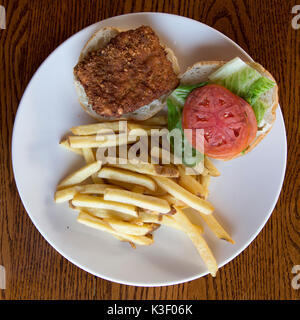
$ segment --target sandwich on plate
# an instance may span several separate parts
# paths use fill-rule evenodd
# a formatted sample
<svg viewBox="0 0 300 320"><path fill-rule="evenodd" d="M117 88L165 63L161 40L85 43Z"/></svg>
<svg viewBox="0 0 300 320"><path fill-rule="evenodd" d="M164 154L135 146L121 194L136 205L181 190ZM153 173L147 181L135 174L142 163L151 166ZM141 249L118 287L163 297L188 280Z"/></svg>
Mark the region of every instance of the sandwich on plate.
<svg viewBox="0 0 300 320"><path fill-rule="evenodd" d="M112 27L105 27L96 32L88 41L82 50L77 64L74 69L74 81L80 104L84 110L99 121L128 120L142 121L152 117L168 105L168 130L176 128L182 130L182 150L175 156L182 157L188 144L193 156L185 164L192 167L205 156L228 161L251 151L270 131L275 120L278 101L278 88L272 75L259 64L254 62L244 62L238 57L228 62L220 61L202 61L193 65L181 75L177 58L171 49L164 46L153 30L148 26L142 26L136 29L122 30ZM196 141L202 138L203 143L199 146ZM171 138L171 145L175 148Z"/></svg>
<svg viewBox="0 0 300 320"><path fill-rule="evenodd" d="M165 47L151 28L147 26L142 26L136 29L124 31L111 27L105 27L96 32L88 41L81 52L78 63L74 69L74 80L80 103L84 110L98 120L106 121L113 120L145 120L152 117L164 107L167 96L180 84L178 79L179 67L176 57L171 49Z"/></svg>
<svg viewBox="0 0 300 320"><path fill-rule="evenodd" d="M276 109L278 105L278 88L272 75L259 64L254 62L244 62L238 57L228 62L220 61L208 61L196 63L180 76L180 84L167 99L168 111L168 129L180 128L183 136L194 149L194 151L215 159L229 160L249 152L269 133L276 117ZM203 139L202 148L196 150L197 134L202 134ZM191 129L192 133L188 135L184 134L185 129Z"/></svg>

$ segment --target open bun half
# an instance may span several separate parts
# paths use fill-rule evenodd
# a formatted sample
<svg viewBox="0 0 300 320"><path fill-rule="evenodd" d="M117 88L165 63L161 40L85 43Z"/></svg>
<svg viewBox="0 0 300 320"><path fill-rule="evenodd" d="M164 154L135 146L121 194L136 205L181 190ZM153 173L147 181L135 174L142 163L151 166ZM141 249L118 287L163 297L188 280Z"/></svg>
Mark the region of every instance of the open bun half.
<svg viewBox="0 0 300 320"><path fill-rule="evenodd" d="M258 125L258 129L256 137L253 142L249 145L243 153L245 154L252 150L270 131L273 125L276 118L276 109L278 105L278 86L276 85L271 89L269 90L261 96L261 99L268 107L262 120ZM205 61L196 63L185 71L180 77L180 85L188 85L206 81L208 80L208 76L211 74L227 62L228 61ZM265 69L259 64L254 62L247 62L247 64L261 73L261 75L270 79L276 83L274 77ZM240 154L234 157L235 158L243 154ZM233 158L223 159L228 160Z"/></svg>
<svg viewBox="0 0 300 320"><path fill-rule="evenodd" d="M121 30L117 28L111 27L104 27L93 34L91 38L86 43L82 50L79 59L78 63L85 58L90 52L98 50L105 47L110 41L114 37L121 32L127 30ZM141 107L133 112L125 114L117 118L119 120L145 120L152 117L162 109L165 107L166 101L168 95L166 94L146 105ZM92 106L89 102L85 91L83 87L74 74L74 83L79 99L80 104L84 110L97 120L104 121L111 121L116 119L116 117L112 117L102 116L98 114L94 111ZM174 53L170 48L166 48L163 44L161 44L165 49L167 58L172 64L174 72L178 75L180 71L179 65L176 57Z"/></svg>

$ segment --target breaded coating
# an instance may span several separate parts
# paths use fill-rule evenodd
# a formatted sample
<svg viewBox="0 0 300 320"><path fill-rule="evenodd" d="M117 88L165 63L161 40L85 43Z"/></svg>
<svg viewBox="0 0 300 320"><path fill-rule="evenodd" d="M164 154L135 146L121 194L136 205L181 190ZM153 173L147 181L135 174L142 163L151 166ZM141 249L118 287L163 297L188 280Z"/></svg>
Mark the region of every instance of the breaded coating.
<svg viewBox="0 0 300 320"><path fill-rule="evenodd" d="M160 44L159 39L152 29L147 26L142 26L134 30L125 31L120 33L110 41L108 45L97 51L90 53L87 58L77 64L74 70L75 75L84 88L90 103L95 111L102 116L112 116L119 117L124 114L132 112L160 97L176 88L179 82L177 76L173 70L172 63L167 59L165 50Z"/></svg>

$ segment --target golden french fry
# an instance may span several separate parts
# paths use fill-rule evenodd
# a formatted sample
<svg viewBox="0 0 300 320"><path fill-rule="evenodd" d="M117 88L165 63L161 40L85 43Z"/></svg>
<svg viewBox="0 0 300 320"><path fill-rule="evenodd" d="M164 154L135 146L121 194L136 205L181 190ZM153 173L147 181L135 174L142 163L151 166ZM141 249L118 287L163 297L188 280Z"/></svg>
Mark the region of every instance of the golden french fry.
<svg viewBox="0 0 300 320"><path fill-rule="evenodd" d="M108 136L100 135L78 136L71 136L67 139L69 139L69 143L72 148L101 148L112 147L126 144L130 144L135 142L138 140L139 136L133 136L129 137L127 134L119 133L121 134L107 135Z"/></svg>
<svg viewBox="0 0 300 320"><path fill-rule="evenodd" d="M93 148L84 148L80 150L82 150L82 154L87 164L89 164L97 160L94 153L92 149ZM93 182L96 183L103 183L103 180L96 175L98 174L93 174L92 177Z"/></svg>
<svg viewBox="0 0 300 320"><path fill-rule="evenodd" d="M176 164L181 164L182 162L182 160L177 157L172 153L165 149L158 147L157 148L156 146L151 149L151 158L159 158L162 164L171 164L169 163Z"/></svg>
<svg viewBox="0 0 300 320"><path fill-rule="evenodd" d="M75 187L71 187L64 189L56 191L54 198L54 200L56 203L60 203L68 201L73 199L74 195L79 192L77 186L73 186Z"/></svg>
<svg viewBox="0 0 300 320"><path fill-rule="evenodd" d="M217 220L214 216L213 214L209 215L206 215L199 212L201 216L205 222L214 234L219 238L227 241L233 244L236 242L230 237L230 236L227 232Z"/></svg>
<svg viewBox="0 0 300 320"><path fill-rule="evenodd" d="M120 212L114 210L104 209L81 207L74 207L74 209L78 211L82 211L94 216L104 219L107 218L113 218L120 219L125 221L129 221L132 223L138 224L142 224L143 222L139 217L135 217L131 215Z"/></svg>
<svg viewBox="0 0 300 320"><path fill-rule="evenodd" d="M180 177L178 183L184 188L190 192L198 196L205 197L205 190L203 186L196 180L194 176L188 175L185 174L185 169L183 166L179 165L177 167L179 171L180 175Z"/></svg>
<svg viewBox="0 0 300 320"><path fill-rule="evenodd" d="M207 170L208 170L209 174L210 175L216 177L220 176L220 173L209 158L205 156L204 159L204 165Z"/></svg>
<svg viewBox="0 0 300 320"><path fill-rule="evenodd" d="M152 231L153 227L151 224L147 224L139 225L129 222L123 221L119 219L115 218L104 218L103 220L109 224L112 228L118 232L128 234L135 235L139 236L148 234Z"/></svg>
<svg viewBox="0 0 300 320"><path fill-rule="evenodd" d="M129 189L129 191L133 191L132 192L144 194L146 189L146 188L139 185L134 185L133 188Z"/></svg>
<svg viewBox="0 0 300 320"><path fill-rule="evenodd" d="M163 189L157 185L156 186L156 190L154 191L148 190L150 189L145 189L143 193L149 195L159 197L166 195L167 195L167 192ZM129 191L133 191L135 190L131 190Z"/></svg>
<svg viewBox="0 0 300 320"><path fill-rule="evenodd" d="M145 194L154 196L158 196L166 194L166 193L163 189L163 194L160 190L152 191L146 188L139 185L136 185L129 183L121 181L113 180L110 179L109 182L112 185L121 187L122 189L126 189L133 192Z"/></svg>
<svg viewBox="0 0 300 320"><path fill-rule="evenodd" d="M77 221L88 226L95 228L99 230L107 232L115 236L121 237L122 239L133 242L133 243L141 245L150 245L153 243L153 239L150 235L144 236L139 236L127 234L125 234L115 231L110 225L103 221L99 218L92 216L84 212L80 212L77 218Z"/></svg>
<svg viewBox="0 0 300 320"><path fill-rule="evenodd" d="M115 121L111 122L108 122L100 123L85 125L77 126L70 129L73 134L82 136L89 135L93 135L97 134L101 135L108 135L115 132L119 132L123 133L127 131L129 131L133 129L142 129L148 132L149 133L151 129L160 128L161 125L150 125L144 124L142 121L141 123L121 121Z"/></svg>
<svg viewBox="0 0 300 320"><path fill-rule="evenodd" d="M115 164L111 163L107 164L108 166L115 167L132 171L143 174L146 174L155 176L174 177L178 177L179 173L177 169L173 167L170 167L164 166L148 163L142 162L135 164L129 162L126 164Z"/></svg>
<svg viewBox="0 0 300 320"><path fill-rule="evenodd" d="M72 148L69 143L68 139L64 140L63 140L58 144L68 150L80 155L82 155L82 150L80 149Z"/></svg>
<svg viewBox="0 0 300 320"><path fill-rule="evenodd" d="M170 205L175 205L181 207L188 207L185 203L169 194L167 194L159 197L162 199L167 200Z"/></svg>
<svg viewBox="0 0 300 320"><path fill-rule="evenodd" d="M87 164L89 164L96 161L96 160L93 150L90 148L83 148L82 151L83 156Z"/></svg>
<svg viewBox="0 0 300 320"><path fill-rule="evenodd" d="M75 195L71 203L75 206L93 208L103 209L107 209L117 211L137 217L137 209L135 206L128 204L121 203L114 201L108 201L103 199L103 197L96 196L92 196L78 193L80 194ZM112 190L114 189L109 189Z"/></svg>
<svg viewBox="0 0 300 320"><path fill-rule="evenodd" d="M56 203L60 203L68 201L73 199L73 198L77 193L90 194L104 194L106 188L116 188L118 187L106 184L88 184L86 185L78 185L66 188L56 191L55 196L54 198Z"/></svg>
<svg viewBox="0 0 300 320"><path fill-rule="evenodd" d="M160 187L164 189L174 197L188 205L192 208L201 212L205 214L210 214L213 212L214 208L211 203L196 196L177 184L177 183L172 180L168 178L163 177L153 176L153 178Z"/></svg>
<svg viewBox="0 0 300 320"><path fill-rule="evenodd" d="M131 130L138 129L146 130L149 135L153 129L163 129L164 127L160 125L147 125L142 122L139 123L135 122L128 122L127 125L129 131ZM154 134L156 133L154 132L153 132Z"/></svg>
<svg viewBox="0 0 300 320"><path fill-rule="evenodd" d="M98 175L100 178L111 179L138 185L148 188L150 190L155 191L156 189L156 185L154 181L149 177L135 172L130 171L117 168L104 167L99 171Z"/></svg>
<svg viewBox="0 0 300 320"><path fill-rule="evenodd" d="M73 127L70 130L73 134L78 135L87 135L102 134L111 133L112 131L116 132L120 130L118 129L121 128L121 130L125 126L118 121L114 121L116 122L110 122L98 123Z"/></svg>
<svg viewBox="0 0 300 320"><path fill-rule="evenodd" d="M210 182L210 175L200 175L199 177L201 185L203 186L204 192L204 199L208 199L207 198L209 194L209 189L208 189Z"/></svg>
<svg viewBox="0 0 300 320"><path fill-rule="evenodd" d="M136 140L136 136L140 136L139 137L143 136L147 136L151 134L151 130L155 128L151 127L148 127L144 126L144 127L140 125L133 125L130 129L130 125L129 124L128 137L129 140L132 139L132 138ZM156 132L156 131L152 133L155 134Z"/></svg>
<svg viewBox="0 0 300 320"><path fill-rule="evenodd" d="M176 220L172 217L174 216L166 215L161 214L163 215L152 214L144 211L140 211L139 213L139 217L143 222L154 223L168 226L174 228L178 230L183 230L180 224L178 224ZM203 230L202 226L193 224L201 234L203 231Z"/></svg>
<svg viewBox="0 0 300 320"><path fill-rule="evenodd" d="M126 189L132 191L132 188L133 190L135 186L132 184L122 181L115 180L109 179L109 184L112 185L120 187L122 189Z"/></svg>
<svg viewBox="0 0 300 320"><path fill-rule="evenodd" d="M62 189L61 188L70 186L78 184L82 182L88 178L93 174L100 170L102 164L101 161L95 161L95 162L88 164L85 166L74 172L68 176L59 183L58 188Z"/></svg>
<svg viewBox="0 0 300 320"><path fill-rule="evenodd" d="M218 269L218 266L214 256L213 255L211 250L206 242L199 232L183 212L180 208L176 207L175 206L176 212L173 216L174 218L186 233L192 241L199 253L207 267L212 276L216 276L216 273Z"/></svg>
<svg viewBox="0 0 300 320"><path fill-rule="evenodd" d="M110 189L106 189L104 196L104 200L115 201L119 202L133 205L150 210L157 211L161 213L167 213L171 210L170 206L166 200L155 197L132 192L130 191L124 190Z"/></svg>
<svg viewBox="0 0 300 320"><path fill-rule="evenodd" d="M204 167L202 172L199 173L203 176L205 176L209 175L209 170L205 167Z"/></svg>

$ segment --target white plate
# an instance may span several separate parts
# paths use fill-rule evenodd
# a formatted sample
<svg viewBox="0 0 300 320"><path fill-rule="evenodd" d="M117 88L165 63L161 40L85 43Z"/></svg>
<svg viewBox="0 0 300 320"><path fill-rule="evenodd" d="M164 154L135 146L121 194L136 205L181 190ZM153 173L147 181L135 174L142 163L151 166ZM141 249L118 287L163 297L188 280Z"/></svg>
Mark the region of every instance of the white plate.
<svg viewBox="0 0 300 320"><path fill-rule="evenodd" d="M195 279L207 274L207 270L193 245L183 233L163 227L156 231L154 245L147 247L139 247L134 251L128 244L117 241L109 235L82 225L76 222L76 214L65 204L58 205L53 202L53 195L57 184L65 175L84 164L80 157L61 148L58 144L71 126L95 122L80 108L73 84L72 70L77 61L80 51L87 40L99 27L114 26L122 28L134 28L143 24L151 26L158 34L164 43L175 51L181 66L182 70L200 60L227 60L236 56L246 59L251 59L239 46L219 32L197 21L179 16L159 13L140 13L113 17L88 27L74 35L57 48L43 63L33 77L24 94L16 116L13 135L12 148L13 168L16 182L23 204L34 224L47 241L62 255L77 266L99 277L123 284L146 286L157 286L177 284ZM216 209L216 214L235 240L235 246L215 238L211 231L205 228L205 236L216 257L219 267L229 262L250 244L264 226L275 206L282 186L286 164L286 135L281 111L278 107L276 122L270 134L249 154L241 158L227 162L216 162L222 177L212 179L210 199Z"/></svg>

